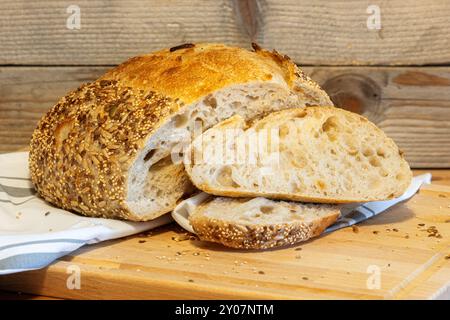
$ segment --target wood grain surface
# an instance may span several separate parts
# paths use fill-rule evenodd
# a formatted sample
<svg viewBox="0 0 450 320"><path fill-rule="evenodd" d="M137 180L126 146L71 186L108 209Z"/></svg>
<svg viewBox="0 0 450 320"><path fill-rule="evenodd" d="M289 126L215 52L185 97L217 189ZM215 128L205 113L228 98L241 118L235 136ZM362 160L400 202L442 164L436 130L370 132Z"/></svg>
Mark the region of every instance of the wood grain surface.
<svg viewBox="0 0 450 320"><path fill-rule="evenodd" d="M0 64L76 65L117 64L133 56L188 42L211 42L232 43L244 46L250 43L245 35L239 31L239 25L236 19L231 1L187 0L165 1L153 0L145 1L133 0L129 1L109 0L50 1L0 0ZM74 3L80 8L80 29L68 29L66 22L71 14L66 12L67 8Z"/></svg>
<svg viewBox="0 0 450 320"><path fill-rule="evenodd" d="M39 120L47 111L51 107L62 97L70 91L75 89L83 83L94 80L108 69L105 67L55 67L51 68L43 67L0 67L0 152L9 152L16 151L28 145L31 135Z"/></svg>
<svg viewBox="0 0 450 320"><path fill-rule="evenodd" d="M353 0L347 1L270 0L261 2L262 27L260 38L263 45L275 48L291 56L298 64L331 65L411 65L446 63L450 61L449 39L446 35L450 30L450 2L443 0L416 1L412 0L393 0L369 1ZM367 21L371 14L367 12L369 5L376 5L380 8L381 29L369 29Z"/></svg>
<svg viewBox="0 0 450 320"><path fill-rule="evenodd" d="M346 1L270 0L187 0L159 1L79 0L75 3L64 0L48 1L0 0L0 64L77 65L118 64L129 57L185 42L220 42L249 47L251 41L257 41L263 46L276 49L288 54L300 64L339 65L399 65L441 64L450 62L450 43L448 37L450 30L450 2L443 0L418 1L412 0L381 0L376 2L355 0ZM68 29L65 24L71 13L65 10L74 3L80 7L81 29ZM379 6L381 18L381 29L369 28L367 22L372 14L368 7L374 4Z"/></svg>
<svg viewBox="0 0 450 320"><path fill-rule="evenodd" d="M171 225L154 230L148 233L85 247L42 270L3 276L0 285L0 289L64 298L87 299L181 299L185 298L198 299L234 299L238 298L247 299L267 298L274 299L343 299L436 299L450 297L450 187L431 184L422 188L420 192L407 202L396 206L386 212L352 228L346 228L296 246L276 250L256 251L230 250L218 245L188 239L180 228ZM68 289L66 285L69 275L68 266L77 266L81 273L81 289ZM380 270L380 288L375 288L367 285L374 269ZM431 231L434 227L438 232Z"/></svg>
<svg viewBox="0 0 450 320"><path fill-rule="evenodd" d="M379 126L399 144L400 148L404 150L407 158L411 165L416 168L450 168L450 67L304 67L305 71L321 84L337 105L365 115ZM0 152L8 152L15 151L28 145L31 134L41 116L67 92L76 88L82 83L94 80L111 67L90 67L0 67L0 142Z"/></svg>

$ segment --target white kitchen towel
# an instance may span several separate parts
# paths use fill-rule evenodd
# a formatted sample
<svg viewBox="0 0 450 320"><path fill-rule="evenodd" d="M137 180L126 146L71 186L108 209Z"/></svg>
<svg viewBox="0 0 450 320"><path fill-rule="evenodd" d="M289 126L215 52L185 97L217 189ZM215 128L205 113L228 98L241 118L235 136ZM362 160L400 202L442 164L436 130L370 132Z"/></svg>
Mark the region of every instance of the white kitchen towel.
<svg viewBox="0 0 450 320"><path fill-rule="evenodd" d="M0 275L43 268L59 257L66 255L84 245L122 237L152 229L173 221L169 214L148 222L128 222L117 220L85 217L54 207L37 196L29 178L28 163L28 152L0 154Z"/></svg>
<svg viewBox="0 0 450 320"><path fill-rule="evenodd" d="M425 183L427 184L431 183L431 173L427 173L413 178L411 183L406 192L401 196L395 199L387 201L369 202L361 204L351 204L343 206L341 210L341 217L332 225L325 230L325 233L330 232L359 223L381 213L391 207L398 203L406 200L410 198L419 190L421 185ZM177 223L186 230L190 232L195 233L188 219L189 215L202 203L212 196L202 192L179 203L172 213L172 216Z"/></svg>

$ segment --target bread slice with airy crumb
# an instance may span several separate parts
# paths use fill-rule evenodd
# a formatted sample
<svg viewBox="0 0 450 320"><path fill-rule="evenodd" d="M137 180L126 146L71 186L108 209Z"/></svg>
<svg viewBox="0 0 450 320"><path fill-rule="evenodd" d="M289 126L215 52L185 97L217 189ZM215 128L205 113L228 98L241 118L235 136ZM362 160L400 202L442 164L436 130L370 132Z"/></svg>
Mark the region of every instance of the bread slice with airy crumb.
<svg viewBox="0 0 450 320"><path fill-rule="evenodd" d="M186 171L194 184L200 189L210 194L235 197L263 196L268 198L325 203L365 202L391 199L400 196L409 186L412 175L410 169L401 152L392 139L388 138L385 133L362 116L342 109L331 107L308 107L301 109L288 109L270 114L264 118L253 123L246 122L241 116L235 116L224 121L205 132L194 140L184 159Z"/></svg>
<svg viewBox="0 0 450 320"><path fill-rule="evenodd" d="M340 209L338 205L312 204L272 200L261 197L253 198L237 198L215 197L203 203L189 216L189 220L194 230L201 240L219 243L229 247L248 249L265 249L294 244L320 235L327 227L335 222L340 215Z"/></svg>

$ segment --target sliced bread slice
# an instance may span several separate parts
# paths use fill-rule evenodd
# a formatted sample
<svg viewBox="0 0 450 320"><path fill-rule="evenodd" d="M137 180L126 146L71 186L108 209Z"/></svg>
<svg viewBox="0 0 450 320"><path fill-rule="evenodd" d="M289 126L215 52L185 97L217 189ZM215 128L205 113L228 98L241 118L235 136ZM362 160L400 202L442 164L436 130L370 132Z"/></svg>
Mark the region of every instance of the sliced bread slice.
<svg viewBox="0 0 450 320"><path fill-rule="evenodd" d="M410 184L412 175L410 169L401 152L392 139L388 138L383 131L360 115L333 107L308 107L301 109L288 109L270 114L264 118L253 123L246 122L241 116L231 117L205 132L194 141L184 158L185 168L194 184L200 189L210 194L235 197L263 196L268 198L325 203L365 202L390 199L400 196Z"/></svg>
<svg viewBox="0 0 450 320"><path fill-rule="evenodd" d="M194 230L201 240L219 243L229 247L248 249L265 249L298 243L319 235L330 225L336 221L340 215L339 205L309 204L272 200L261 197L253 198L238 198L214 197L198 206L194 212L190 214L189 220Z"/></svg>

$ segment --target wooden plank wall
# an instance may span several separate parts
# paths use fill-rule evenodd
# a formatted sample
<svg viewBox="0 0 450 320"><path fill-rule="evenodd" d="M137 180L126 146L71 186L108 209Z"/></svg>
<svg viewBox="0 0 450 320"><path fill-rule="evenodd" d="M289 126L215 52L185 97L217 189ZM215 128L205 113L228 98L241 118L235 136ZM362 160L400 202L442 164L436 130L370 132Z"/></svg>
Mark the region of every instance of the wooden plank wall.
<svg viewBox="0 0 450 320"><path fill-rule="evenodd" d="M372 13L367 11L372 1L351 0L347 1L267 0L212 0L130 1L82 0L76 1L0 0L0 152L16 151L27 145L31 133L42 114L62 96L82 83L93 80L113 66L132 56L185 42L213 41L248 47L251 41L256 41L266 48L274 48L289 55L326 89L337 105L366 115L392 136L404 151L413 168L450 168L450 37L450 2L438 0L417 1L407 0L377 1L381 15L381 29L368 29L367 21ZM74 3L80 7L81 29L66 28L67 8Z"/></svg>

